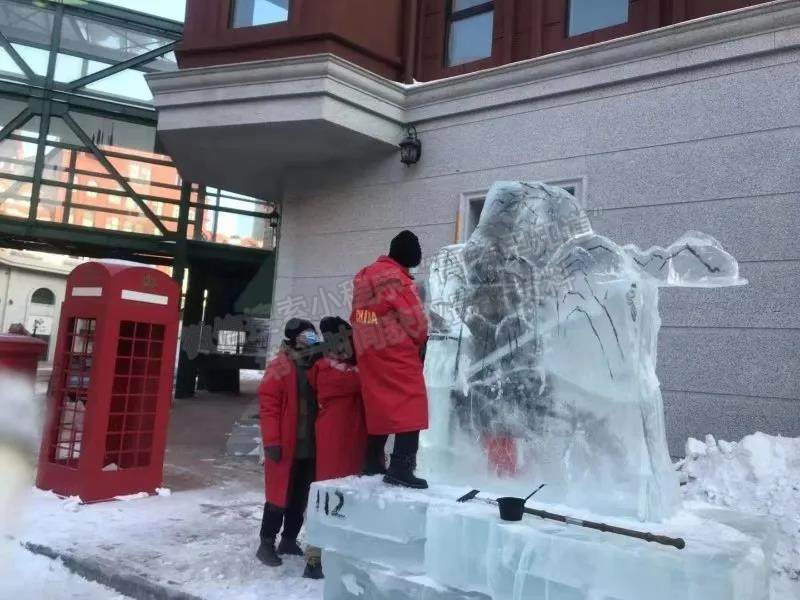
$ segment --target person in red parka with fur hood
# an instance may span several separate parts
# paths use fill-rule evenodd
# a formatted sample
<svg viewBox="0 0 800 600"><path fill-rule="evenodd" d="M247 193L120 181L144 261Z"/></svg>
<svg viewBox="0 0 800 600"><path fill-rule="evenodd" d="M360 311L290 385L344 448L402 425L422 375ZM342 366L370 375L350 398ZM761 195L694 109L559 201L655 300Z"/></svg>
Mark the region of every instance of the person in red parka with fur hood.
<svg viewBox="0 0 800 600"><path fill-rule="evenodd" d="M260 535L261 541L256 557L267 566L278 566L283 563L279 554L304 555L296 540L302 525L310 486L315 474L315 425L317 403L308 375L319 355L316 330L310 321L294 318L288 321L285 328L285 339L278 354L269 364L258 390L261 426L265 457L265 477L266 499ZM282 526L281 540L276 553L275 540Z"/></svg>
<svg viewBox="0 0 800 600"><path fill-rule="evenodd" d="M427 339L427 321L410 269L421 263L421 248L417 237L407 229L392 239L388 256L383 256L357 273L354 279L352 314L356 352L359 366L369 438L365 474L385 473L384 481L390 484L422 489L427 488L427 481L414 476L420 431L428 427L428 403L423 371L423 360ZM385 468L384 446L390 433L396 436L389 469Z"/></svg>

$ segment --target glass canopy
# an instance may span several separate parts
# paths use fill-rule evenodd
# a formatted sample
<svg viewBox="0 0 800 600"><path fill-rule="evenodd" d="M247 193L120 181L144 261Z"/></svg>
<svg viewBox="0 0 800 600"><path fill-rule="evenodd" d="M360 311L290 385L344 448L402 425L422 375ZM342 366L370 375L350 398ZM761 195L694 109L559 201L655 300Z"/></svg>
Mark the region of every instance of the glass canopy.
<svg viewBox="0 0 800 600"><path fill-rule="evenodd" d="M181 34L182 24L109 5L123 2L94 2L66 3L43 0L0 0L0 218L25 219L32 223L56 223L66 226L161 238L179 238L256 248L272 248L272 229L267 225L275 213L273 203L198 185L186 186L156 135L156 115L145 74L177 69L174 51ZM149 2L137 2L145 10Z"/></svg>

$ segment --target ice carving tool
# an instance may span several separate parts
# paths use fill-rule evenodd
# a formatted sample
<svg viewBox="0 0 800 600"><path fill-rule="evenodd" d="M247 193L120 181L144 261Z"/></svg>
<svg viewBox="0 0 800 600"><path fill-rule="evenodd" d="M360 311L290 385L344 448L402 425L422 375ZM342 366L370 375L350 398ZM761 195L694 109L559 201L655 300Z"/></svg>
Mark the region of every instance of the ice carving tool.
<svg viewBox="0 0 800 600"><path fill-rule="evenodd" d="M650 542L671 546L677 549L684 549L686 544L684 538L677 538L629 529L598 522L579 519L542 510L525 507L524 513L545 519L558 521L567 524L575 525L600 531L639 539ZM479 490L472 490L457 500L460 502L466 502L477 497ZM497 500L480 498L480 500L488 504L497 505Z"/></svg>
<svg viewBox="0 0 800 600"><path fill-rule="evenodd" d="M466 502L473 499L479 494L480 490L474 489L457 499L457 502L462 503Z"/></svg>

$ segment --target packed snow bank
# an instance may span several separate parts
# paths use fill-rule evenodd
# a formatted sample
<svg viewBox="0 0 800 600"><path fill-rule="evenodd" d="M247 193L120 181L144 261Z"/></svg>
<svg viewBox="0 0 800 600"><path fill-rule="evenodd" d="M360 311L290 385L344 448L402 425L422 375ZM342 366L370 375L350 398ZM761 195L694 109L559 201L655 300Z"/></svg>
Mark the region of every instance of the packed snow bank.
<svg viewBox="0 0 800 600"><path fill-rule="evenodd" d="M716 441L712 435L706 436L705 442L690 438L686 445L686 458L680 466L681 472L688 481L683 492L687 500L700 500L744 512L765 515L774 521L778 534L774 560L773 598L800 598L800 438L773 437L759 432L743 438L740 442Z"/></svg>

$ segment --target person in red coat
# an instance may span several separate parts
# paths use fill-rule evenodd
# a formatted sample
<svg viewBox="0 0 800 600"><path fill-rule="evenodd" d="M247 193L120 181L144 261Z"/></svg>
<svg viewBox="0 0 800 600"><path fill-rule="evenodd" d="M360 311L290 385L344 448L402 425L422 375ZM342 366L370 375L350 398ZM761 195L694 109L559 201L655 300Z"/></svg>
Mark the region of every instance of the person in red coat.
<svg viewBox="0 0 800 600"><path fill-rule="evenodd" d="M359 474L363 471L367 436L359 373L352 345L352 328L348 322L339 317L325 317L320 322L320 330L323 336L326 352L325 356L315 363L309 374L311 385L316 394L318 405L316 425L316 480L320 481Z"/></svg>
<svg viewBox="0 0 800 600"><path fill-rule="evenodd" d="M355 347L359 366L369 440L367 452L365 474L385 473L384 482L421 489L427 488L427 481L414 476L420 431L428 427L428 403L423 371L423 360L427 337L427 320L409 268L417 267L421 261L421 248L417 238L411 231L403 231L392 240L388 256L383 256L357 273L354 279L352 314ZM385 444L389 434L395 434L395 442L388 471L385 466Z"/></svg>
<svg viewBox="0 0 800 600"><path fill-rule="evenodd" d="M316 422L316 480L320 481L360 474L363 468L367 437L359 374L352 342L352 327L341 317L325 317L320 322L320 330L324 339L325 356L316 362L309 374L310 383L316 394L319 410ZM316 579L323 578L320 548L310 547L306 549L308 558L304 576Z"/></svg>
<svg viewBox="0 0 800 600"><path fill-rule="evenodd" d="M302 525L310 486L315 474L315 424L317 401L307 376L318 356L315 347L317 341L316 330L311 322L299 319L290 319L285 328L285 339L277 356L270 362L258 390L260 405L260 418L265 457L265 476L266 500L260 534L261 542L256 556L267 566L279 566L282 562L279 554L304 555L296 540ZM283 526L280 544L275 552L275 540Z"/></svg>

